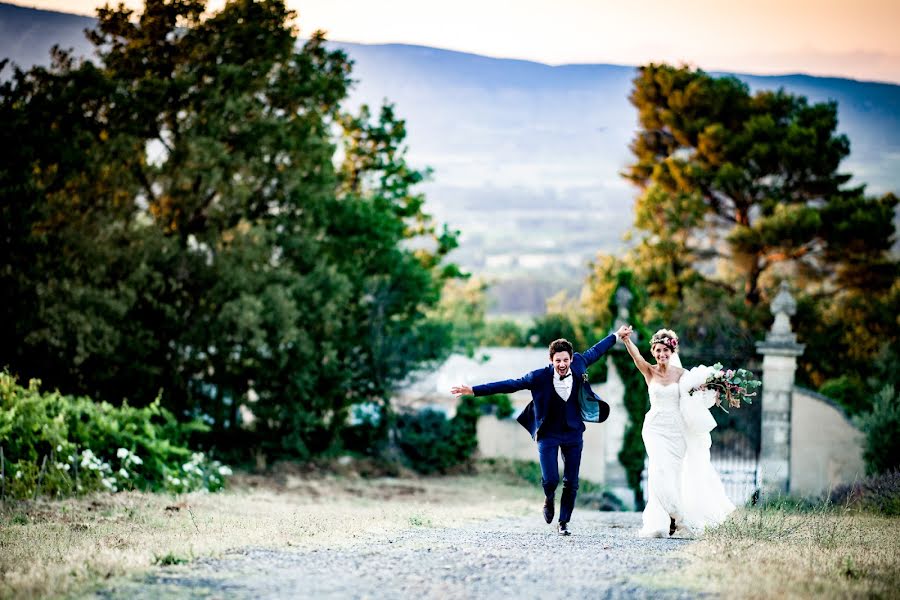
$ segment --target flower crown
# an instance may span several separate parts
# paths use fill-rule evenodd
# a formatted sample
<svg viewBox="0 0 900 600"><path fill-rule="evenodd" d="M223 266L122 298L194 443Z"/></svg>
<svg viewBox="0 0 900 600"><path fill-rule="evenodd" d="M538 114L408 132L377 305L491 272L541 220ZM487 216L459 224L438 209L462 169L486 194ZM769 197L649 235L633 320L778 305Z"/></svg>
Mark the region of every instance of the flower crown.
<svg viewBox="0 0 900 600"><path fill-rule="evenodd" d="M677 336L672 332L663 330L654 334L650 341L650 345L651 349L655 344L662 344L669 348L673 352L677 352L679 342Z"/></svg>

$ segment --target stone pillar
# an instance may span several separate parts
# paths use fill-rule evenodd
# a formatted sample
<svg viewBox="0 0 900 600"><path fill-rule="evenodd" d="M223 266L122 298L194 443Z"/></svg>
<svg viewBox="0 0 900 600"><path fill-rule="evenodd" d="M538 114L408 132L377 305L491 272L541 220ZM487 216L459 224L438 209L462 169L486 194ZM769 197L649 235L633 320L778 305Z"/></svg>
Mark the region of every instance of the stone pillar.
<svg viewBox="0 0 900 600"><path fill-rule="evenodd" d="M759 464L759 480L762 494L783 494L789 492L790 476L791 411L797 357L803 353L805 345L796 342L796 337L791 328L790 317L796 313L796 303L789 291L787 283L783 281L779 292L772 302L771 307L775 320L764 341L757 342L757 351L763 355L761 441Z"/></svg>

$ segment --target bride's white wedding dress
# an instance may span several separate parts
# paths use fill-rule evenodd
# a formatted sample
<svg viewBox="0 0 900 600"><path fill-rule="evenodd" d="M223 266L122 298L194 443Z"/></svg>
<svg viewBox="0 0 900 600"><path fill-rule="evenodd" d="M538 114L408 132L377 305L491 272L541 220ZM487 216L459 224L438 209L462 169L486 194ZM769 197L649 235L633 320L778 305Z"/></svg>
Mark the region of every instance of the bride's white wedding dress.
<svg viewBox="0 0 900 600"><path fill-rule="evenodd" d="M687 391L703 382L711 368L702 366L684 373L680 381L664 385L652 381L648 387L651 407L645 417L642 435L648 455L647 503L643 515L643 526L638 535L645 537L669 537L670 515L675 518L679 535L693 535L701 533L705 527L720 524L735 507L725 494L721 480L710 461L710 431L717 425L709 410L715 399L714 391L695 392L692 396Z"/></svg>

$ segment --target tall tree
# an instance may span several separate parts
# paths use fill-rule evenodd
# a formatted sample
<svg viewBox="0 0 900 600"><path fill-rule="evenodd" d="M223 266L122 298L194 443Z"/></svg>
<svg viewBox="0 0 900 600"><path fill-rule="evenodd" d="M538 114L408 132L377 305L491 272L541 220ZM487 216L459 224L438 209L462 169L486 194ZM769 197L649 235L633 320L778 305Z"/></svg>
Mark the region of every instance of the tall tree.
<svg viewBox="0 0 900 600"><path fill-rule="evenodd" d="M863 187L845 187L851 176L838 172L841 161L850 153L847 136L837 134L837 106L834 102L814 104L780 90L751 93L745 84L732 77L713 77L699 70L652 64L641 68L630 99L638 111L640 128L631 146L636 159L625 175L642 190L636 206L636 228L645 233L638 248L639 263L651 286L651 294L671 311L672 302L682 302L685 289L704 279L734 294L740 294L750 307L762 301L761 279L769 273L792 274L804 287L815 286L820 293L863 283L853 275L862 269L874 276L862 285L888 287L893 279L887 254L891 247L896 197L890 193L880 198L865 197Z"/></svg>
<svg viewBox="0 0 900 600"><path fill-rule="evenodd" d="M405 164L405 125L387 106L376 120L366 113L353 118L341 111L350 83L351 63L342 52L328 49L320 32L299 46L293 15L280 0L230 0L221 11L207 16L199 0L148 0L139 14L121 6L100 8L98 27L88 34L97 49L97 62L75 62L60 52L52 68L18 72L0 87L0 113L7 125L0 134L7 147L17 142L24 150L0 170L0 203L4 219L1 279L8 321L17 324L11 342L2 346L0 360L24 376L38 376L63 390L144 403L164 389L164 400L179 412L204 416L227 444L235 441L243 404L256 414L255 430L270 450L303 457L335 446L350 404L374 397L382 400L410 368L446 349L446 329L426 318L445 279L457 273L443 258L456 241L452 233L438 230L423 211L423 198L412 189L425 175ZM336 149L346 144L343 155L358 162L354 170L333 165Z"/></svg>
<svg viewBox="0 0 900 600"><path fill-rule="evenodd" d="M805 98L778 91L752 92L734 77L713 77L699 70L652 64L640 69L630 98L638 111L640 127L631 146L636 160L623 174L641 189L635 208L635 227L639 241L628 260L639 282L647 288L650 300L643 315L647 322L680 328L685 347L699 349L698 358L733 356L746 361L754 355L753 340L761 336L768 319L766 290L775 289L777 279L789 279L800 297L799 333L811 347L828 347L827 357L818 351L801 358L801 379L819 388L831 379L850 376L843 387L857 394L857 400L844 402L852 410L868 405L864 398L874 387L865 381L886 371L878 366L898 354L896 316L898 263L891 251L895 238L896 195L866 196L864 186L849 186L850 175L838 170L850 151L848 139L838 133L837 105L833 102L810 104Z"/></svg>

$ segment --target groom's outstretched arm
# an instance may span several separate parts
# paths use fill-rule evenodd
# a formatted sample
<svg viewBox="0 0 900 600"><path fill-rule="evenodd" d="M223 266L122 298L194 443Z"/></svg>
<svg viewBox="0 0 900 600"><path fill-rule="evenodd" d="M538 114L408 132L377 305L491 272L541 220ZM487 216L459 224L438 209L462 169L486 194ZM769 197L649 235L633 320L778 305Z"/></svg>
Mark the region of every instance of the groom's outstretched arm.
<svg viewBox="0 0 900 600"><path fill-rule="evenodd" d="M602 339L596 344L584 352L582 354L587 364L590 365L597 361L602 356L613 347L618 340L623 336L626 330L625 325L616 332Z"/></svg>
<svg viewBox="0 0 900 600"><path fill-rule="evenodd" d="M506 380L477 385L472 387L464 385L451 387L451 392L455 395L463 395L486 396L501 393L511 393L525 389L531 389L533 380L533 373L529 373L520 378Z"/></svg>

